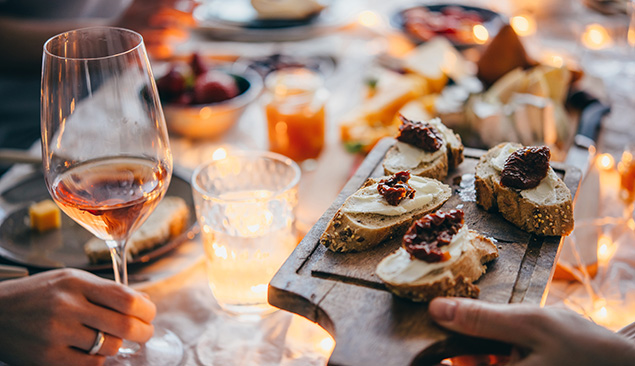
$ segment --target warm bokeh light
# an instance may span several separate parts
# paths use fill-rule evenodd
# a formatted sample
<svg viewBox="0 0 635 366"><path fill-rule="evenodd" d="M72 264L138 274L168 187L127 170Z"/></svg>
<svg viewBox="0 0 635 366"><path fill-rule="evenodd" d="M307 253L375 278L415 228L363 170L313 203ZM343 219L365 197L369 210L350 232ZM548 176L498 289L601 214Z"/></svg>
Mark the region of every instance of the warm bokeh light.
<svg viewBox="0 0 635 366"><path fill-rule="evenodd" d="M617 247L610 236L602 233L598 239L597 248L597 256L599 264L607 264L615 254Z"/></svg>
<svg viewBox="0 0 635 366"><path fill-rule="evenodd" d="M293 314L292 320L287 333L287 344L294 344L293 340L300 340L309 347L311 351L324 357L324 365L331 355L335 346L335 342L329 333L316 324L302 317ZM299 348L295 350L299 352L298 357L303 357L301 356L307 352Z"/></svg>
<svg viewBox="0 0 635 366"><path fill-rule="evenodd" d="M362 25L371 28L379 26L381 21L379 15L372 11L367 10L362 12L361 12L358 17L358 22Z"/></svg>
<svg viewBox="0 0 635 366"><path fill-rule="evenodd" d="M227 157L227 151L225 148L221 147L220 147L213 152L212 156L212 160L219 160L223 159Z"/></svg>
<svg viewBox="0 0 635 366"><path fill-rule="evenodd" d="M524 14L522 15L518 15L511 18L510 21L511 26L518 35L523 37L532 35L536 32L537 26L534 17L528 14Z"/></svg>
<svg viewBox="0 0 635 366"><path fill-rule="evenodd" d="M615 162L614 158L610 154L606 153L598 156L597 165L598 163L598 168L602 169L603 170L610 170L614 168Z"/></svg>
<svg viewBox="0 0 635 366"><path fill-rule="evenodd" d="M565 62L564 57L558 54L552 53L546 53L541 57L542 61L542 63L553 67L559 68L563 66L564 66Z"/></svg>
<svg viewBox="0 0 635 366"><path fill-rule="evenodd" d="M594 24L587 25L582 35L581 40L584 46L590 49L596 50L606 48L612 44L612 40L606 28L599 24L594 23Z"/></svg>
<svg viewBox="0 0 635 366"><path fill-rule="evenodd" d="M318 348L326 355L330 355L334 349L335 343L333 339L328 336L324 338L319 342L319 346Z"/></svg>
<svg viewBox="0 0 635 366"><path fill-rule="evenodd" d="M483 44L486 43L489 38L489 33L486 27L481 24L475 24L473 28L473 33L475 41L479 44Z"/></svg>

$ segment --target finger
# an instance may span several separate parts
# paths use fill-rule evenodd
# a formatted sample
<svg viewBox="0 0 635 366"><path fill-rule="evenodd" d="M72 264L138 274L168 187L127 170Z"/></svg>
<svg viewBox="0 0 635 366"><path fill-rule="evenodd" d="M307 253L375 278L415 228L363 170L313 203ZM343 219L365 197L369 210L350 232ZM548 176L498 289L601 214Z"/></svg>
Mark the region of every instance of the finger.
<svg viewBox="0 0 635 366"><path fill-rule="evenodd" d="M533 347L538 341L540 336L539 331L533 328L541 323L539 307L503 304L495 304L477 300L462 298L436 298L429 304L429 312L433 319L440 325L451 330L468 335L501 341L525 347Z"/></svg>
<svg viewBox="0 0 635 366"><path fill-rule="evenodd" d="M96 305L88 302L86 306L82 311L80 318L83 324L91 328L101 330L118 338L130 340L136 342L144 343L151 338L154 330L153 325L135 317L122 314L113 310Z"/></svg>
<svg viewBox="0 0 635 366"><path fill-rule="evenodd" d="M69 342L71 346L88 353L94 344L98 335L98 331L94 329L86 327L81 327L74 332L73 337ZM104 332L104 342L99 350L97 354L105 356L111 356L116 354L122 343L122 339Z"/></svg>
<svg viewBox="0 0 635 366"><path fill-rule="evenodd" d="M104 280L96 284L92 284L84 289L84 293L86 297L90 302L110 308L120 313L136 317L149 324L154 318L156 314L156 306L145 296L127 287L108 280Z"/></svg>

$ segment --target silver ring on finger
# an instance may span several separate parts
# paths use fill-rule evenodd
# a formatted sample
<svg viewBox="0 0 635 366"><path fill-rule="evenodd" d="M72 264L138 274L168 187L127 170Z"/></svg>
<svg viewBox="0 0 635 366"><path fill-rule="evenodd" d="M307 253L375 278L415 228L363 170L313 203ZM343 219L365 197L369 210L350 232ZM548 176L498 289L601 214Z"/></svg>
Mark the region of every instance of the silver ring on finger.
<svg viewBox="0 0 635 366"><path fill-rule="evenodd" d="M97 333L96 337L92 346L88 351L89 356L90 355L94 355L98 353L102 347L105 342L105 337L103 332L98 330Z"/></svg>

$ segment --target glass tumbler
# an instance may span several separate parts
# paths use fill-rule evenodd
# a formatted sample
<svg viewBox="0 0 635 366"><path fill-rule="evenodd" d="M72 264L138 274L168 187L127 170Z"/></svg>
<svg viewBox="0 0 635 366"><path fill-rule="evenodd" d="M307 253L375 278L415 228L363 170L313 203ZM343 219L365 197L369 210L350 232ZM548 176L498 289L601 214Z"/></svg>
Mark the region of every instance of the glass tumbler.
<svg viewBox="0 0 635 366"><path fill-rule="evenodd" d="M300 168L293 160L272 152L241 152L231 154L224 158L206 163L197 168L192 179L193 194L206 255L207 270L210 288L219 304L228 313L236 315L263 315L275 309L266 303L268 283L279 268L297 245L297 237L295 229L295 208L297 204L297 188L300 177Z"/></svg>
<svg viewBox="0 0 635 366"><path fill-rule="evenodd" d="M289 68L272 72L265 79L266 92L264 96L264 105L268 128L269 150L287 156L298 162L303 162L310 159L316 159L324 147L325 139L325 105L329 94L323 86L323 79L320 74L312 70L304 68Z"/></svg>

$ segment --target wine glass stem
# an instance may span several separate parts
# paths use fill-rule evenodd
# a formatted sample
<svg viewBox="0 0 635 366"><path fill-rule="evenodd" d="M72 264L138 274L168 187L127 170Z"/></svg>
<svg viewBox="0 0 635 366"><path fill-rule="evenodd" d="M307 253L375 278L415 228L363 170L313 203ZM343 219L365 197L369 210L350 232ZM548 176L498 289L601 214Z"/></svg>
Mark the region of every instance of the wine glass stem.
<svg viewBox="0 0 635 366"><path fill-rule="evenodd" d="M126 239L117 241L115 240L107 241L108 246L110 250L113 266L115 281L120 284L128 286L127 266L127 259L125 251L126 243Z"/></svg>
<svg viewBox="0 0 635 366"><path fill-rule="evenodd" d="M116 282L123 285L128 286L127 265L127 258L125 249L127 240L123 240L117 241L114 240L106 242L109 248L113 264L114 276ZM126 340L124 340L122 346L119 350L119 353L130 355L136 353L140 348L140 344Z"/></svg>

